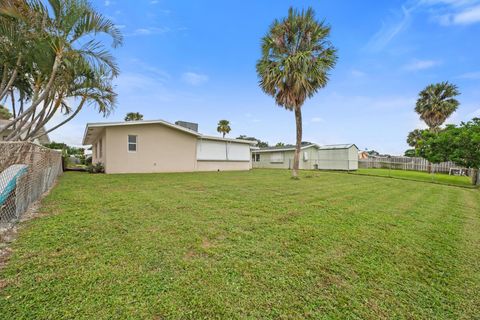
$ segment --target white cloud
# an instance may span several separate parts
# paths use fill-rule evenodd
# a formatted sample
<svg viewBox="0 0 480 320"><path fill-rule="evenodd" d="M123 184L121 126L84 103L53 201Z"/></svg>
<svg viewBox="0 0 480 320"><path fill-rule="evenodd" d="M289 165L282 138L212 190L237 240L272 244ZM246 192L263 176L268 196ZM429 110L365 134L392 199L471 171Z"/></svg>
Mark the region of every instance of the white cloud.
<svg viewBox="0 0 480 320"><path fill-rule="evenodd" d="M480 0L412 0L406 2L394 16L389 16L387 22L383 22L382 26L379 31L375 34L366 45L366 49L373 51L377 51L381 50L385 47L395 38L403 32L407 30L413 18L415 13L423 12L430 16L431 19L443 25L468 25L476 23L480 23Z"/></svg>
<svg viewBox="0 0 480 320"><path fill-rule="evenodd" d="M453 16L453 23L456 24L471 24L480 22L480 5L478 6L468 8L461 12Z"/></svg>
<svg viewBox="0 0 480 320"><path fill-rule="evenodd" d="M113 3L111 1L107 0L105 0L104 3L105 6L109 6Z"/></svg>
<svg viewBox="0 0 480 320"><path fill-rule="evenodd" d="M150 3L151 4L157 4L160 2L157 0L151 0Z"/></svg>
<svg viewBox="0 0 480 320"><path fill-rule="evenodd" d="M145 36L162 34L166 33L170 31L170 28L166 27L147 27L145 28L138 28L133 31L134 32L128 33L127 32L126 36Z"/></svg>
<svg viewBox="0 0 480 320"><path fill-rule="evenodd" d="M367 45L367 49L374 51L378 51L382 49L386 46L396 37L402 32L407 29L411 21L412 17L412 13L415 7L408 7L402 6L401 11L398 15L401 19L395 18L388 22L382 24L381 28L370 40Z"/></svg>
<svg viewBox="0 0 480 320"><path fill-rule="evenodd" d="M201 74L193 72L186 72L182 74L182 80L186 83L191 85L196 86L200 85L208 81L208 76L204 74Z"/></svg>
<svg viewBox="0 0 480 320"><path fill-rule="evenodd" d="M434 6L432 11L434 20L438 21L442 25L446 26L455 25L468 25L478 23L480 22L480 0L461 0L457 1L449 0L424 0L421 4Z"/></svg>
<svg viewBox="0 0 480 320"><path fill-rule="evenodd" d="M354 69L351 72L352 76L357 77L362 77L366 75L366 73L362 71Z"/></svg>
<svg viewBox="0 0 480 320"><path fill-rule="evenodd" d="M432 68L439 65L440 63L439 61L433 60L415 60L410 63L404 66L405 69L411 71L418 71Z"/></svg>
<svg viewBox="0 0 480 320"><path fill-rule="evenodd" d="M476 80L480 79L480 71L476 72L468 72L461 75L456 78L464 79L475 80Z"/></svg>
<svg viewBox="0 0 480 320"><path fill-rule="evenodd" d="M324 122L324 119L320 117L313 117L312 119L311 117L311 122L318 123Z"/></svg>

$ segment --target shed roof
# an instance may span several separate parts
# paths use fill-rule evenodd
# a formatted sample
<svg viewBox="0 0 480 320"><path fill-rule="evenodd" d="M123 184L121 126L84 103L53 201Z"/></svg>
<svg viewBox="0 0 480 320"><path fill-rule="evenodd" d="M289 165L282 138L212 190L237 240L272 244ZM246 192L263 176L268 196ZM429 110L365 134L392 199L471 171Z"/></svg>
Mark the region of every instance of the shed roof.
<svg viewBox="0 0 480 320"><path fill-rule="evenodd" d="M354 146L358 149L358 147L354 144L335 144L333 145L324 145L319 147L320 150L325 150L342 149L348 149Z"/></svg>

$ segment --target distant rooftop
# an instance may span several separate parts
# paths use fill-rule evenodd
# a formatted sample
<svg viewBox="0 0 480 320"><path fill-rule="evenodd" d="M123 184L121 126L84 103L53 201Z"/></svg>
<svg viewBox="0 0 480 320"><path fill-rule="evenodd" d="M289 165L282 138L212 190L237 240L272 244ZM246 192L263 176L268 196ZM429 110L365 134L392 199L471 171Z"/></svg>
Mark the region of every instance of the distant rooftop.
<svg viewBox="0 0 480 320"><path fill-rule="evenodd" d="M296 149L295 145L287 145L283 146L276 146L261 148L255 151L255 152L259 152L278 151L291 151ZM316 144L311 143L309 144L302 145L301 149L305 149L307 148L314 147L318 148L320 147Z"/></svg>
<svg viewBox="0 0 480 320"><path fill-rule="evenodd" d="M348 149L356 145L354 144L342 144L326 145L320 146L316 144L312 143L302 145L301 149L306 149L312 147L322 150L344 149ZM281 151L294 151L296 146L292 145L287 145L285 146L277 146L261 148L257 150L254 151L256 152L260 152Z"/></svg>

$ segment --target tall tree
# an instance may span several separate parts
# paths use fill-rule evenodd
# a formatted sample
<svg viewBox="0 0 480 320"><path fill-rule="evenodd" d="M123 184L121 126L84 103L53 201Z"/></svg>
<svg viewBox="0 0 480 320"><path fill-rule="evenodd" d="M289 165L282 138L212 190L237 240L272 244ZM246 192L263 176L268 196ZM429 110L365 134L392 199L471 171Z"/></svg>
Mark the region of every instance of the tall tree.
<svg viewBox="0 0 480 320"><path fill-rule="evenodd" d="M287 17L280 20L275 20L262 40L262 54L256 66L257 72L260 79L259 84L263 91L274 98L277 105L294 112L296 124L296 148L293 166L292 176L298 179L299 159L302 140L302 118L301 109L307 98L311 98L317 91L327 85L329 78L329 71L334 68L337 60L337 51L329 40L330 26L316 20L313 9L309 8L301 11L290 8Z"/></svg>
<svg viewBox="0 0 480 320"><path fill-rule="evenodd" d="M424 121L432 132L438 132L441 126L452 113L456 111L459 105L459 101L454 98L460 94L460 93L456 85L446 82L443 82L429 85L419 93L419 97L416 103L415 111L420 115L420 119Z"/></svg>
<svg viewBox="0 0 480 320"><path fill-rule="evenodd" d="M121 33L114 23L94 10L87 0L50 0L45 2L38 0L4 0L0 6L0 72L0 101L9 95L14 116L13 121L1 130L0 134L9 129L7 140L31 140L38 136L41 128L51 121L54 115L61 113L67 118L48 131L52 131L69 121L79 113L85 105L93 105L101 114L108 115L114 106L116 95L113 90L112 81L118 74L118 67L114 59L103 43L103 34L111 38L113 47L120 45L122 41Z"/></svg>
<svg viewBox="0 0 480 320"><path fill-rule="evenodd" d="M415 129L408 134L407 138L407 142L409 146L413 147L415 152L415 156L417 156L419 146L422 139L422 134L423 130L417 129Z"/></svg>
<svg viewBox="0 0 480 320"><path fill-rule="evenodd" d="M126 121L136 121L143 120L143 115L138 112L131 112L127 113L124 119Z"/></svg>
<svg viewBox="0 0 480 320"><path fill-rule="evenodd" d="M231 130L230 124L228 120L220 120L218 123L217 128L217 132L222 133L222 136L225 137L225 135L229 133Z"/></svg>
<svg viewBox="0 0 480 320"><path fill-rule="evenodd" d="M475 118L468 122L462 122L459 126L453 125L447 125L445 129L441 130L437 133L433 133L428 131L424 131L424 136L419 149L421 155L433 163L437 163L450 160L456 163L457 165L466 167L471 169L471 174L472 184L479 184L478 177L478 171L480 167L480 118Z"/></svg>

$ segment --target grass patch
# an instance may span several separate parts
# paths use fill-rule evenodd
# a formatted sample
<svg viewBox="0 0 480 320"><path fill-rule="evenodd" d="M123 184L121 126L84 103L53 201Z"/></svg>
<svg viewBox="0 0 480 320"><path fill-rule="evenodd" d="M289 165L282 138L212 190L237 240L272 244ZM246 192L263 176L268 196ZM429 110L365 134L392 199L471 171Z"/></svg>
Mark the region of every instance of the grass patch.
<svg viewBox="0 0 480 320"><path fill-rule="evenodd" d="M129 318L134 319L199 318L346 318L473 319L480 314L480 195L478 190L401 180L324 172L301 172L302 180L290 180L290 172L282 170L254 170L249 172L113 175L65 174L60 183L44 201L42 211L48 215L25 223L13 247L14 253L6 267L0 273L0 310L4 319L93 319Z"/></svg>
<svg viewBox="0 0 480 320"><path fill-rule="evenodd" d="M446 174L438 173L430 174L426 172L403 170L375 169L360 169L353 173L357 174L370 175L403 179L436 183L450 185L469 187L475 188L475 186L472 186L470 178L465 176L455 176Z"/></svg>

